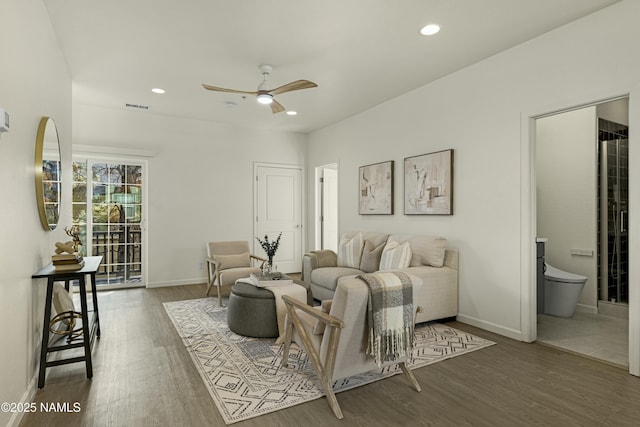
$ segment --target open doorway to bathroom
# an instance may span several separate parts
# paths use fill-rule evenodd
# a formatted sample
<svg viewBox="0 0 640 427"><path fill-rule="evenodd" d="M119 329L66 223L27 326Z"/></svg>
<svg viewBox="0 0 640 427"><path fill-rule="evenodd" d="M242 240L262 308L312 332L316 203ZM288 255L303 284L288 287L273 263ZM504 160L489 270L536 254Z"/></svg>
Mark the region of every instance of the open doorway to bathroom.
<svg viewBox="0 0 640 427"><path fill-rule="evenodd" d="M622 98L536 119L536 219L538 236L545 242L536 244L542 247L542 268L547 267L547 272L538 273L538 297L537 336L539 342L582 354L628 368L628 239L628 98ZM577 292L570 311L561 316L548 309L562 298L567 298L565 290L558 292L558 283L550 274L550 267L567 274L568 281L578 278L587 279Z"/></svg>

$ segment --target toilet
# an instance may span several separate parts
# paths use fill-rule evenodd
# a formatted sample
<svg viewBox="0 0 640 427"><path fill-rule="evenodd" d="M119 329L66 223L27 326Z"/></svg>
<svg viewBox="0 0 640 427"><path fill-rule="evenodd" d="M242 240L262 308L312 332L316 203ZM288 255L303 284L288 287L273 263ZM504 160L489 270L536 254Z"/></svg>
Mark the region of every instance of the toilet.
<svg viewBox="0 0 640 427"><path fill-rule="evenodd" d="M544 298L544 313L561 317L572 317L575 312L578 300L586 282L587 277L560 270L545 262L544 285L545 289Z"/></svg>

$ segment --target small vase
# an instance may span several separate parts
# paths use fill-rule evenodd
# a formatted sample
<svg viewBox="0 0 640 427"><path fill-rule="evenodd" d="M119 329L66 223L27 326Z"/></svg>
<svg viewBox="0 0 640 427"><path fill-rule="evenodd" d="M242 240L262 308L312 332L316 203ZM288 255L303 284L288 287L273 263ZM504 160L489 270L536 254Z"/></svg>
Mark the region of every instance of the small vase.
<svg viewBox="0 0 640 427"><path fill-rule="evenodd" d="M270 257L269 261L265 262L263 266L263 274L267 275L272 273L273 263L272 265L272 260Z"/></svg>

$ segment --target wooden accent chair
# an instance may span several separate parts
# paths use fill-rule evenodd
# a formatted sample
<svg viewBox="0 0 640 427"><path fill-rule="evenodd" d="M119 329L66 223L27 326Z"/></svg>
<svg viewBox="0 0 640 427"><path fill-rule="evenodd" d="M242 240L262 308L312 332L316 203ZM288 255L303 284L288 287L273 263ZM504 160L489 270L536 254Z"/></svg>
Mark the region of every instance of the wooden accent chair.
<svg viewBox="0 0 640 427"><path fill-rule="evenodd" d="M343 415L332 388L333 381L378 369L373 357L366 354L368 335L367 317L368 287L363 281L352 277L339 280L330 310L328 314L315 307L309 306L285 295L281 298L286 304L288 314L285 326L285 335L282 362L282 366L287 367L290 344L292 340L305 349L318 376L332 411L338 419L342 419ZM415 389L420 392L421 388L413 373L405 366L405 357L398 361L387 363L383 365L398 364ZM423 282L412 275L414 302Z"/></svg>
<svg viewBox="0 0 640 427"><path fill-rule="evenodd" d="M249 277L251 273L259 273L266 259L250 254L248 241L221 241L219 242L209 242L207 246L207 279L208 283L206 295L209 295L211 288L215 286L217 290L219 305L222 306L222 286L232 286L237 279Z"/></svg>

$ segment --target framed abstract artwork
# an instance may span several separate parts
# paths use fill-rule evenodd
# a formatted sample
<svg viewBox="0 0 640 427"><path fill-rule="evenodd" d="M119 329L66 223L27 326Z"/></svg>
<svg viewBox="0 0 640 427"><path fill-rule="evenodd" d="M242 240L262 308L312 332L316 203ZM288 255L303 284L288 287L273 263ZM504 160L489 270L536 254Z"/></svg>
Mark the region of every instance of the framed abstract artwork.
<svg viewBox="0 0 640 427"><path fill-rule="evenodd" d="M370 165L359 167L359 214L364 215L393 215L394 161L387 161Z"/></svg>
<svg viewBox="0 0 640 427"><path fill-rule="evenodd" d="M404 214L409 215L453 215L453 149L443 151L404 158Z"/></svg>

